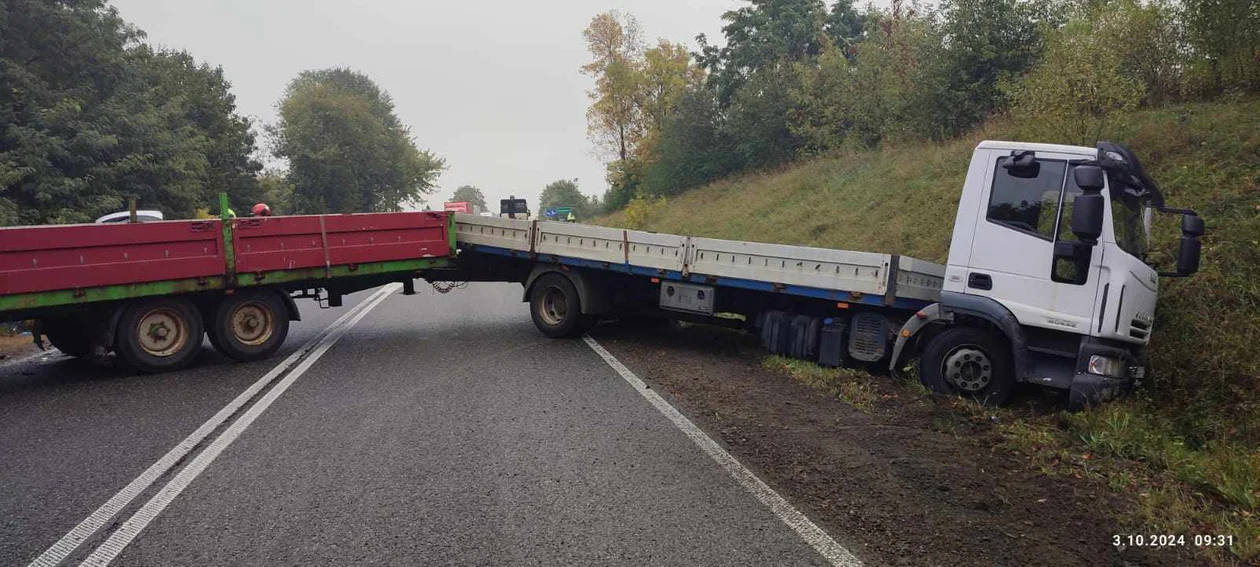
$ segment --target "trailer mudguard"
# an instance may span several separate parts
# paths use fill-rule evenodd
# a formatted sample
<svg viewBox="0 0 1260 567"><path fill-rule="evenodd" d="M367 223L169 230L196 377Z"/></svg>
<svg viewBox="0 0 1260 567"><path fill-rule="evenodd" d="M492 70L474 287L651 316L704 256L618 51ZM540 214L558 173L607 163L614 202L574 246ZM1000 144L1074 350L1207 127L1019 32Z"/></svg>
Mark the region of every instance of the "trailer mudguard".
<svg viewBox="0 0 1260 567"><path fill-rule="evenodd" d="M531 272L524 285L522 301L528 302L530 298L530 292L535 281L544 274L552 272L562 274L570 280L578 291L581 310L583 314L605 314L611 311L611 304L607 293L597 286L592 277L584 274L581 270L553 264L537 264Z"/></svg>
<svg viewBox="0 0 1260 567"><path fill-rule="evenodd" d="M290 321L301 321L300 311L294 300L288 292L281 290L276 291L280 295L286 306L286 310Z"/></svg>

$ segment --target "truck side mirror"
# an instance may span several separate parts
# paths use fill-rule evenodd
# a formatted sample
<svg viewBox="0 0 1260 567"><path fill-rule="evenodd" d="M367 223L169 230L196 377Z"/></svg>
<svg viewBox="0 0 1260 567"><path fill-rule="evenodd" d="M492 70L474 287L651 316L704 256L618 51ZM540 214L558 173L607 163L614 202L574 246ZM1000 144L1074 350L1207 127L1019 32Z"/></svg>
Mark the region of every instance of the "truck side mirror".
<svg viewBox="0 0 1260 567"><path fill-rule="evenodd" d="M1181 228L1183 236L1194 237L1196 238L1203 235L1205 231L1205 224L1202 218L1197 215L1191 214L1183 214L1181 224Z"/></svg>
<svg viewBox="0 0 1260 567"><path fill-rule="evenodd" d="M1074 180L1077 186L1087 193L1094 192L1100 192L1105 186L1103 170L1099 166L1083 165L1073 169Z"/></svg>
<svg viewBox="0 0 1260 567"><path fill-rule="evenodd" d="M1105 211L1106 199L1101 195L1101 191L1105 186L1105 180L1102 168L1092 165L1083 165L1073 168L1074 183L1084 192L1074 198L1071 222L1071 230L1084 244L1095 245L1102 233L1103 219Z"/></svg>
<svg viewBox="0 0 1260 567"><path fill-rule="evenodd" d="M1197 238L1189 236L1182 236L1180 239L1179 251L1177 261L1177 273L1181 276L1187 276L1196 273L1199 268L1201 247L1201 243Z"/></svg>
<svg viewBox="0 0 1260 567"><path fill-rule="evenodd" d="M1074 198L1071 222L1071 229L1075 236L1084 243L1094 245L1102 234L1102 230L1106 199L1098 192L1080 194Z"/></svg>
<svg viewBox="0 0 1260 567"><path fill-rule="evenodd" d="M1205 233L1205 224L1202 218L1195 214L1186 213L1182 217L1182 235L1180 239L1177 263L1177 273L1183 276L1187 276L1196 273L1199 267L1201 250L1201 243L1198 238Z"/></svg>

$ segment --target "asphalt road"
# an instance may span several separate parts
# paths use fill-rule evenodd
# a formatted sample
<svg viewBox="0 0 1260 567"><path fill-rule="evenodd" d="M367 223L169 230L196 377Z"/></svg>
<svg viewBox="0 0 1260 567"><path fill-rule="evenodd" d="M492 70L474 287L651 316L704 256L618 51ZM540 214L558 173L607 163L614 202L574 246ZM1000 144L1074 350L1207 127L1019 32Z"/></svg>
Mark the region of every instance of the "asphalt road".
<svg viewBox="0 0 1260 567"><path fill-rule="evenodd" d="M516 284L475 284L443 296L424 288L415 296L393 295L371 311L301 375L117 555L114 565L458 564L463 565L826 565L823 557L746 490L582 341L550 341L534 330ZM0 366L0 565L26 565L285 357L286 351L262 363L231 364L207 347L194 369L161 376L131 376L52 356ZM354 305L349 300L343 309L320 311L303 304L305 321L296 323L286 348L291 353ZM168 474L75 551L64 564L77 564L172 477Z"/></svg>

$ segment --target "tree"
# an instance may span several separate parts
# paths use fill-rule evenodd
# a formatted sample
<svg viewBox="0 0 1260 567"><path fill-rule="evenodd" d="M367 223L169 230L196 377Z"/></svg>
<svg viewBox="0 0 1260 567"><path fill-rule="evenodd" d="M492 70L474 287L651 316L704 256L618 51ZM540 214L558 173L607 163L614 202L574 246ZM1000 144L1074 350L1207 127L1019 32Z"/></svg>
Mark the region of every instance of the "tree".
<svg viewBox="0 0 1260 567"><path fill-rule="evenodd" d="M474 213L479 213L489 210L482 192L479 188L469 185L464 185L457 188L454 192L451 198L451 202L469 202Z"/></svg>
<svg viewBox="0 0 1260 567"><path fill-rule="evenodd" d="M560 179L547 185L542 192L539 199L539 211L545 211L550 208L559 207L570 207L577 218L582 219L590 218L598 213L598 203L580 192L576 180Z"/></svg>
<svg viewBox="0 0 1260 567"><path fill-rule="evenodd" d="M185 52L154 50L140 43L143 35L101 0L6 0L0 3L0 224L88 222L102 214L125 208L127 197L139 197L142 206L160 209L170 218L191 217L196 210L210 208L218 191L227 191L236 199L258 195L254 175L260 167L250 156L254 148L249 121L235 114L234 100L221 70L197 63Z"/></svg>
<svg viewBox="0 0 1260 567"><path fill-rule="evenodd" d="M681 96L674 111L670 115L660 133L659 140L652 148L650 159L643 176L643 192L652 195L672 195L717 179L735 170L733 143L723 130L716 94L702 82L696 81ZM605 207L613 209L624 207L633 196L611 194L605 195Z"/></svg>
<svg viewBox="0 0 1260 567"><path fill-rule="evenodd" d="M587 93L592 103L587 113L589 134L599 149L623 161L629 158L633 146L642 135L641 111L637 101L639 82L636 64L642 53L642 39L637 22L632 15L621 16L616 10L596 15L583 33L593 61L582 67L582 72L595 78L595 89Z"/></svg>
<svg viewBox="0 0 1260 567"><path fill-rule="evenodd" d="M297 211L294 206L295 187L289 182L286 173L272 169L264 171L258 176L258 182L262 195L262 202L266 203L271 209L273 214L293 214Z"/></svg>
<svg viewBox="0 0 1260 567"><path fill-rule="evenodd" d="M295 187L295 209L305 213L396 211L434 191L436 179L444 168L443 160L416 147L409 130L396 116L391 98L368 77L351 69L338 68L303 72L290 83L279 105L279 122L271 128L274 155L289 161L289 180Z"/></svg>
<svg viewBox="0 0 1260 567"><path fill-rule="evenodd" d="M1014 92L1016 113L1027 119L1038 130L1032 134L1043 140L1080 144L1091 144L1101 138L1112 115L1136 108L1142 99L1143 89L1141 82L1123 73L1124 54L1110 47L1108 27L1109 19L1073 19L1049 38L1044 59L1022 80Z"/></svg>
<svg viewBox="0 0 1260 567"><path fill-rule="evenodd" d="M1039 20L1034 3L1021 0L949 0L943 4L943 53L949 92L956 94L948 104L953 109L939 129L950 135L956 135L985 119L994 111L1005 108L1006 101L998 81L1012 79L1025 73L1039 58L1042 45L1038 28L1045 22Z"/></svg>
<svg viewBox="0 0 1260 567"><path fill-rule="evenodd" d="M724 13L721 18L728 23L722 29L727 44L720 49L708 45L703 35L697 38L701 45L700 64L710 72L709 76L723 106L733 100L735 93L759 71L810 58L820 53L827 40L825 31L828 15L822 0L749 0L750 6Z"/></svg>

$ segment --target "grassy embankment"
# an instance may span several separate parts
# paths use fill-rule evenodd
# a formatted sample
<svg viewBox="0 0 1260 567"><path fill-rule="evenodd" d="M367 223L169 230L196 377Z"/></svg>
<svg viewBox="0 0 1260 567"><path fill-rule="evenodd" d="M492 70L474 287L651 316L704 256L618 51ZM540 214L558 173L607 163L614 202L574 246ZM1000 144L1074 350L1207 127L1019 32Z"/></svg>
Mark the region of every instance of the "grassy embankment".
<svg viewBox="0 0 1260 567"><path fill-rule="evenodd" d="M1127 118L1112 138L1130 145L1163 188L1170 205L1196 209L1208 222L1200 274L1185 280L1163 280L1151 353L1151 377L1135 397L1079 414L1032 415L1016 410L997 411L997 427L1004 444L1049 473L1084 476L1139 496L1133 510L1117 511L1123 524L1136 533L1227 534L1235 536L1230 552L1207 551L1215 561L1260 561L1260 391L1260 180L1260 99L1244 99L1227 102L1191 104L1141 112ZM717 182L640 211L638 220L649 231L896 253L945 262L959 192L973 146L981 139L1030 139L1021 127L999 123L961 140L841 155ZM766 363L851 401L867 404L861 374L770 360ZM1178 235L1172 221L1158 224L1155 245L1167 267ZM625 211L600 220L605 224L626 226Z"/></svg>

